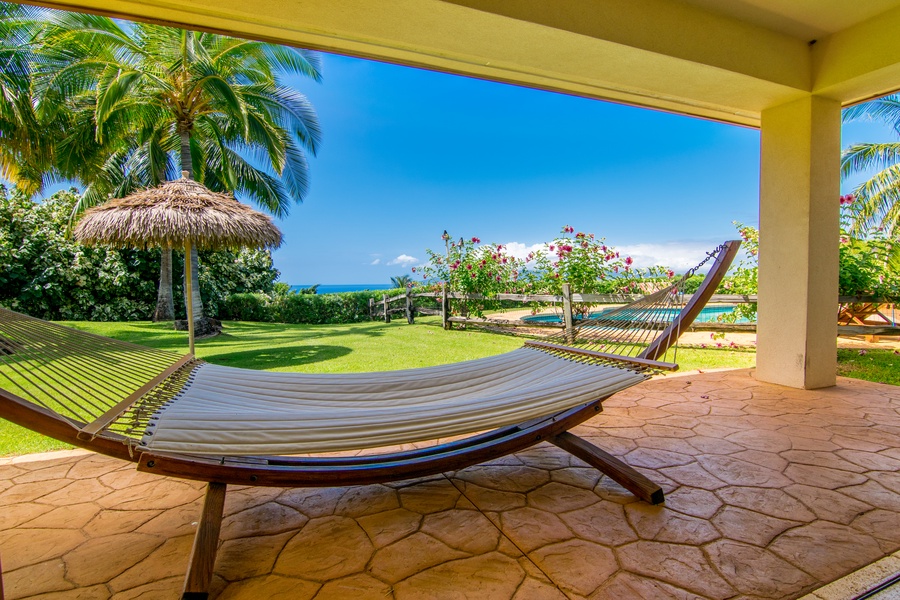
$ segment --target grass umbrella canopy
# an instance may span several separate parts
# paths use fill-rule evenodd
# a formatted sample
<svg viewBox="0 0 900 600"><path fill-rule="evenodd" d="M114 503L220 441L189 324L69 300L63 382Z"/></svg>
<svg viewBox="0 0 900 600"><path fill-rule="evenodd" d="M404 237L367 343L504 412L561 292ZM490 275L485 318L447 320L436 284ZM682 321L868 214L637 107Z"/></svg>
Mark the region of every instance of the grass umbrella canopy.
<svg viewBox="0 0 900 600"><path fill-rule="evenodd" d="M267 248L274 249L281 245L282 234L269 217L237 201L231 195L213 192L201 184L190 179L185 174L182 178L164 183L157 187L142 190L120 199L115 199L86 211L74 230L75 239L86 244L103 244L119 247L145 248L158 246L176 248L188 245L201 249L235 249L245 247Z"/></svg>

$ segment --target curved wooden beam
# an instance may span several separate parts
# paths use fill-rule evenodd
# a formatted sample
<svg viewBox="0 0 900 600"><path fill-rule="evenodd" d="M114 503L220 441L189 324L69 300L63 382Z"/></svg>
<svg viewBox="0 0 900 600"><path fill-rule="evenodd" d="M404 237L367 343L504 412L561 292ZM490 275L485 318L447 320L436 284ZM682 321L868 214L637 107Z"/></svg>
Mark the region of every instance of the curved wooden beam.
<svg viewBox="0 0 900 600"><path fill-rule="evenodd" d="M542 441L546 441L601 412L601 403L608 395L564 412L460 440L427 448L401 452L345 457L216 457L144 452L139 458L137 468L142 471L181 478L230 484L284 487L321 487L363 485L421 477L460 469L523 450Z"/></svg>
<svg viewBox="0 0 900 600"><path fill-rule="evenodd" d="M732 240L724 243L719 251L714 263L698 290L693 295L681 312L673 321L638 357L644 359L655 360L664 355L669 348L676 343L681 333L690 327L715 292L731 265L741 245L741 240Z"/></svg>

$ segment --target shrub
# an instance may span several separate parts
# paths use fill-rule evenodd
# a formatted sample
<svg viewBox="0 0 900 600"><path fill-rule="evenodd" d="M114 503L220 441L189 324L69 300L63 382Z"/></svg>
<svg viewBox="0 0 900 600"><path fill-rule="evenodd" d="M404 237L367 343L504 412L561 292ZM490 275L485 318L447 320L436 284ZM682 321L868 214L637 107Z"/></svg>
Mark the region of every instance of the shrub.
<svg viewBox="0 0 900 600"><path fill-rule="evenodd" d="M446 254L442 254L426 249L430 261L425 266L412 268L413 273L421 275L424 281L447 282L450 291L458 293L483 295L485 299L461 301L462 309L482 317L485 309L500 306L493 298L500 293L515 291L523 262L507 253L505 248L499 244L482 244L478 237L462 238L458 241L450 241L450 235L445 231L442 237L446 245Z"/></svg>
<svg viewBox="0 0 900 600"><path fill-rule="evenodd" d="M847 232L852 216L851 207L855 200L852 194L840 197L841 215L841 231L839 241L839 294L843 296L875 296L882 300L895 301L900 298L900 245L885 235L883 231L877 230L866 239L855 238ZM756 228L735 222L743 240L743 248L747 255L731 275L724 279L718 291L727 294L757 294L759 238L760 232ZM727 314L725 320L732 321L741 317L756 320L757 304L744 304L736 306L733 316Z"/></svg>
<svg viewBox="0 0 900 600"><path fill-rule="evenodd" d="M866 238L856 238L848 232L852 227L854 217L853 206L856 200L852 193L841 197L841 220L839 286L840 294L849 296L872 295L887 300L895 301L900 298L900 244L886 235L882 227L878 227Z"/></svg>
<svg viewBox="0 0 900 600"><path fill-rule="evenodd" d="M147 319L152 313L156 300L156 279L158 275L160 255L158 250L118 250L102 247L85 247L66 237L65 232L71 210L78 198L74 191L61 191L40 203L34 203L18 192L8 193L5 187L0 186L0 305L46 319L109 320Z"/></svg>
<svg viewBox="0 0 900 600"><path fill-rule="evenodd" d="M219 317L223 319L246 321L268 322L273 320L269 296L261 293L237 293L226 297L220 308Z"/></svg>
<svg viewBox="0 0 900 600"><path fill-rule="evenodd" d="M273 294L246 293L232 294L223 302L220 315L224 319L301 324L341 324L370 321L369 300L373 299L378 305L382 300L383 295L394 296L405 293L404 289L349 292L323 295L293 292L286 292L285 287L277 284ZM427 299L419 299L423 304L435 304Z"/></svg>
<svg viewBox="0 0 900 600"><path fill-rule="evenodd" d="M0 305L44 319L112 321L150 319L156 304L160 257L159 250L112 249L103 246L91 247L83 246L66 236L69 217L78 197L74 190L58 192L40 203L33 202L15 190L11 194L0 185ZM243 250L239 252L225 251L201 252L199 275L205 313L216 317L220 306L230 294L272 291L279 272L273 268L270 253L263 251ZM183 256L176 251L173 255L174 294L176 314L184 314L182 284Z"/></svg>
<svg viewBox="0 0 900 600"><path fill-rule="evenodd" d="M273 293L276 280L280 273L273 266L271 255L268 251L252 249L243 249L239 251L212 251L200 252L200 270L199 277L204 310L208 316L222 318L222 304L233 294ZM184 271L174 271L180 274Z"/></svg>
<svg viewBox="0 0 900 600"><path fill-rule="evenodd" d="M366 291L319 295L294 293L270 298L270 320L286 323L327 324L351 323L369 320L369 299L381 300L383 294L396 295L398 291Z"/></svg>
<svg viewBox="0 0 900 600"><path fill-rule="evenodd" d="M745 254L731 274L724 278L717 289L717 293L726 294L753 295L758 294L758 269L759 231L754 227L737 222L733 222L739 232L742 239L742 249ZM717 317L720 321L733 323L740 319L746 319L750 321L756 321L757 307L756 303L737 304L734 311Z"/></svg>

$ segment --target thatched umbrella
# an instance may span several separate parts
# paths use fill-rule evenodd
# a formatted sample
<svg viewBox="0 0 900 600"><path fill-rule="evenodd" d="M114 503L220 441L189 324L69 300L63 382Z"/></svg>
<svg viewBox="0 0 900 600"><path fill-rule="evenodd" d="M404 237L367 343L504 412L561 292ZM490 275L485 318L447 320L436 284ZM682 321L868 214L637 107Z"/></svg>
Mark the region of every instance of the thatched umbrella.
<svg viewBox="0 0 900 600"><path fill-rule="evenodd" d="M242 247L277 248L282 242L281 233L269 217L235 200L232 195L213 192L201 184L190 179L186 170L180 179L166 182L157 187L141 190L124 198L112 200L85 212L74 231L75 238L86 245L105 244L117 247L184 247L190 353L194 354L194 329L191 284L190 257L191 248L204 249L236 249Z"/></svg>

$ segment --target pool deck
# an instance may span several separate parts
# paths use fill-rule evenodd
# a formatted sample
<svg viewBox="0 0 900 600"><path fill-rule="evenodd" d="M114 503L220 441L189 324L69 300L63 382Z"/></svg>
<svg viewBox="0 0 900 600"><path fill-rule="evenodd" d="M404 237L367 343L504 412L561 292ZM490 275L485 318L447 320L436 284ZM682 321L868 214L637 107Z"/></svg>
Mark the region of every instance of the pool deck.
<svg viewBox="0 0 900 600"><path fill-rule="evenodd" d="M618 456L662 485L668 496L664 506L648 505L566 453L548 444L482 465L421 480L347 488L299 489L230 487L211 597L221 600L268 599L467 599L515 600L570 599L790 599L802 596L900 550L900 394L897 387L841 378L836 388L806 391L759 383L750 369L664 377L630 389L605 401L603 413L574 431ZM44 600L178 598L199 511L204 485L140 473L129 464L83 452L0 460L0 548L7 599L31 598Z"/></svg>
<svg viewBox="0 0 900 600"><path fill-rule="evenodd" d="M756 348L756 333L730 332L715 335L707 330L681 333L678 344L683 347L701 347L705 346L714 347L718 344L729 346L733 343L736 347L747 348ZM900 349L900 338L882 336L873 341L867 341L863 335L854 337L837 337L837 348L864 349ZM533 315L532 310L514 310L489 315L493 318L511 320L516 320ZM545 313L554 312L550 309L543 312Z"/></svg>

